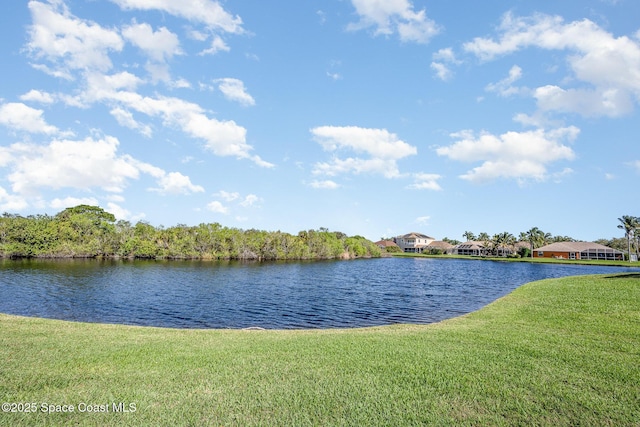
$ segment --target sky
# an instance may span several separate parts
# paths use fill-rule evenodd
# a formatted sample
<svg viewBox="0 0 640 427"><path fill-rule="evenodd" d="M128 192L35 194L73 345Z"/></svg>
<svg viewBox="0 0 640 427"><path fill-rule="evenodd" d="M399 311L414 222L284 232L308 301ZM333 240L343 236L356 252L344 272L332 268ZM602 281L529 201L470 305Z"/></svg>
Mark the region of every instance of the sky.
<svg viewBox="0 0 640 427"><path fill-rule="evenodd" d="M249 0L35 0L3 3L0 24L0 211L24 215L56 212L80 204L98 205L121 219L164 227L216 222L229 227L295 232L322 227L375 240L416 231L435 237L463 240L464 231L518 234L533 227L584 241L622 236L617 219L623 215L640 215L637 185L640 174L640 3L636 0L555 0L492 2L469 0L288 0L276 2Z"/></svg>

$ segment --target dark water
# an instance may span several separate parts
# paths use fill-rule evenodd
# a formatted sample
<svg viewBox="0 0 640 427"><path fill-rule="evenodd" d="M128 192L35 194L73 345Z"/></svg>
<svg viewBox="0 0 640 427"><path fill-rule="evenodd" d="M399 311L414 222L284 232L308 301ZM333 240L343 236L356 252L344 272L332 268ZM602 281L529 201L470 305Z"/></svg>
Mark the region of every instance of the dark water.
<svg viewBox="0 0 640 427"><path fill-rule="evenodd" d="M12 314L81 321L186 328L316 328L355 327L403 323L431 323L476 310L527 282L550 277L632 271L626 268L413 258L387 258L349 261L260 263L165 261L102 261L90 260L46 261L42 260L0 261L0 312Z"/></svg>

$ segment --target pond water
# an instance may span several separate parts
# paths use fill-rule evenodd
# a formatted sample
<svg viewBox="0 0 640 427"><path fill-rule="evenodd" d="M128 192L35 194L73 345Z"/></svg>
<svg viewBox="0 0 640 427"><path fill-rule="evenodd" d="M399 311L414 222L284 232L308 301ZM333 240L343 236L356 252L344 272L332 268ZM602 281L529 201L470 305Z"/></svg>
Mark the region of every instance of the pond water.
<svg viewBox="0 0 640 427"><path fill-rule="evenodd" d="M258 327L270 329L357 327L403 323L431 323L477 310L525 283L539 279L575 275L634 271L626 268L418 258L383 258L346 261L285 262L259 263L174 261L22 260L0 260L0 313L79 321L184 328L237 328Z"/></svg>

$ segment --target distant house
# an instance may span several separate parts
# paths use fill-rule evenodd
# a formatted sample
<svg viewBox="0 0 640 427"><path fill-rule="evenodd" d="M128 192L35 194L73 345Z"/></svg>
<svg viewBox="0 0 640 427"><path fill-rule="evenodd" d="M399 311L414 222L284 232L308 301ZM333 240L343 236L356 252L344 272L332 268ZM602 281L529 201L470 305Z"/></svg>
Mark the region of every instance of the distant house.
<svg viewBox="0 0 640 427"><path fill-rule="evenodd" d="M436 251L445 254L452 254L455 246L447 242L443 241L433 241L425 248L424 248L423 252L427 251L430 252Z"/></svg>
<svg viewBox="0 0 640 427"><path fill-rule="evenodd" d="M387 250L387 248L398 248L398 246L394 241L390 240L381 240L375 243L379 248L383 250Z"/></svg>
<svg viewBox="0 0 640 427"><path fill-rule="evenodd" d="M623 254L622 252L597 243L589 242L559 242L534 249L533 256L535 258L579 259L584 260L623 260Z"/></svg>
<svg viewBox="0 0 640 427"><path fill-rule="evenodd" d="M472 256L496 256L503 257L510 256L520 251L524 247L529 247L529 243L525 242L518 242L513 245L506 245L497 247L497 248L485 246L486 242L476 241L469 241L457 245L453 251L454 254Z"/></svg>
<svg viewBox="0 0 640 427"><path fill-rule="evenodd" d="M487 250L484 245L484 242L474 241L468 241L458 245L454 247L453 253L457 255L478 256L487 255Z"/></svg>
<svg viewBox="0 0 640 427"><path fill-rule="evenodd" d="M435 241L435 238L419 233L413 232L401 236L395 237L394 241L400 248L404 252L422 253L431 243Z"/></svg>

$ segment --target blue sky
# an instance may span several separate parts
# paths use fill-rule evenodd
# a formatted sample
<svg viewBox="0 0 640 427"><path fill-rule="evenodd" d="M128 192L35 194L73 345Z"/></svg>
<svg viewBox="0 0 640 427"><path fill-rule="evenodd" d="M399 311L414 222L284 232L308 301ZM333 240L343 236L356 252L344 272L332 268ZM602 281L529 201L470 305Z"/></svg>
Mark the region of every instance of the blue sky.
<svg viewBox="0 0 640 427"><path fill-rule="evenodd" d="M547 232L588 240L622 235L615 225L622 214L640 215L636 184L640 176L640 20L640 1L626 0L513 1L509 2L374 0L314 0L281 2L192 0L36 0L6 4L0 18L2 77L0 81L0 211L23 214L54 213L79 203L98 204L121 219L167 226L215 221L227 226L292 232L323 227L374 239L417 231L434 236L461 239L464 231L517 234L535 226Z"/></svg>

